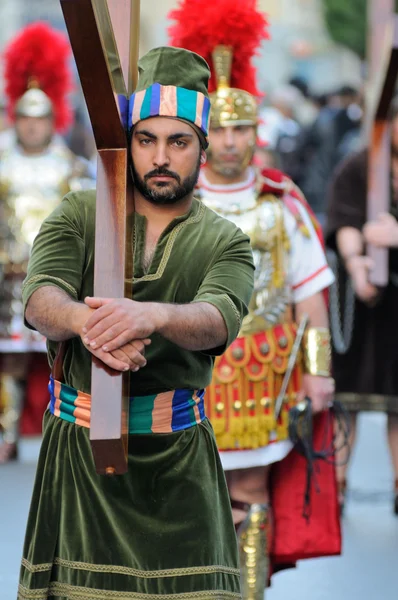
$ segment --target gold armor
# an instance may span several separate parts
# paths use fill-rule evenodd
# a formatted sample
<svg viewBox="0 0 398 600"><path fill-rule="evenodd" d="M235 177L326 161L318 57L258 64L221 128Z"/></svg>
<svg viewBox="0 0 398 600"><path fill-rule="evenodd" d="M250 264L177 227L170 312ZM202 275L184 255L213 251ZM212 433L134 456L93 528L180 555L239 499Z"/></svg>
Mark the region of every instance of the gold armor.
<svg viewBox="0 0 398 600"><path fill-rule="evenodd" d="M266 585L269 575L268 543L269 521L269 509L267 505L263 504L252 504L244 520L237 531L238 536L239 552L241 572L242 597L246 600L263 600L264 596L264 586Z"/></svg>
<svg viewBox="0 0 398 600"><path fill-rule="evenodd" d="M253 449L267 445L271 442L287 439L288 411L296 402L296 393L301 388L302 374L302 359L301 355L289 384L281 415L276 422L274 415L274 405L281 386L295 338L296 326L292 319L290 289L286 280L290 243L285 226L282 200L270 194L258 197L249 191L241 205L217 202L211 198L203 198L207 206L236 223L251 239L255 268L255 279L253 295L249 307L249 312L243 321L239 337L215 363L212 382L207 391L207 413L214 427L218 445L221 450Z"/></svg>
<svg viewBox="0 0 398 600"><path fill-rule="evenodd" d="M93 180L88 177L85 163L70 152L68 148L57 145L51 145L40 155L25 155L19 147L15 145L0 154L0 241L1 245L0 268L2 292L0 302L0 338L15 340L32 341L37 340L38 333L29 330L24 325L21 295L22 282L26 274L28 261L33 242L43 221L56 207L68 191L94 186ZM18 437L19 420L23 403L24 390L23 381L26 375L26 355L22 354L18 361L12 361L11 355L3 354L0 391L0 427L3 432L3 440L9 444L15 444Z"/></svg>
<svg viewBox="0 0 398 600"><path fill-rule="evenodd" d="M0 234L2 251L0 257L6 295L3 299L0 309L0 337L7 337L17 332L11 330L13 316L22 326L22 306L20 300L20 286L25 275L31 247L43 221L55 208L68 191L85 187L93 187L94 183L87 175L86 165L66 148L59 145L50 145L48 149L41 154L35 155L25 155L19 147L15 145L0 154L0 197L1 227Z"/></svg>

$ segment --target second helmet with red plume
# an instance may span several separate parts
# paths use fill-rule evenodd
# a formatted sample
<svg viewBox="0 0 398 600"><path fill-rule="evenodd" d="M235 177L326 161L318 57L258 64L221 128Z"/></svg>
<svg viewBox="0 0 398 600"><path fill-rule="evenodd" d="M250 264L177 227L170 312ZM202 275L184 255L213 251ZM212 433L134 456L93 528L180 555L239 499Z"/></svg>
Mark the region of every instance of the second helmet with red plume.
<svg viewBox="0 0 398 600"><path fill-rule="evenodd" d="M233 125L256 125L258 108L256 96L260 95L256 83L256 70L252 61L263 40L268 38L266 17L256 9L256 0L249 0L233 2L229 0L181 0L178 8L170 12L169 17L174 23L169 30L171 45L182 47L200 54L209 63L212 73L212 77L209 88L212 104L211 123L213 127Z"/></svg>
<svg viewBox="0 0 398 600"><path fill-rule="evenodd" d="M4 65L5 91L7 99L7 108L9 117L12 121L19 115L37 117L54 116L56 130L61 131L65 130L72 120L72 113L67 94L72 90L72 80L68 62L71 52L68 40L61 32L55 30L45 23L39 23L29 25L16 35L7 46L3 55Z"/></svg>

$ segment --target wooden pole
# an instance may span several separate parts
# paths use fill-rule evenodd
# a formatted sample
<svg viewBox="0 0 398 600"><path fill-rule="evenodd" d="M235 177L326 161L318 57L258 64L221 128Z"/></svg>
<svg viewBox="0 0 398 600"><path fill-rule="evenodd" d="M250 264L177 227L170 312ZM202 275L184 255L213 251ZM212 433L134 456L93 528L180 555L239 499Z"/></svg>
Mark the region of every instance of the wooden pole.
<svg viewBox="0 0 398 600"><path fill-rule="evenodd" d="M375 221L379 214L390 211L390 167L391 139L389 117L389 110L394 94L398 71L398 47L397 40L398 36L397 19L393 12L394 7L393 0L369 0L368 5L369 36L368 47L368 61L369 69L367 109L368 121L366 129L369 133L368 190L367 209L367 221ZM370 273L369 279L372 284L381 288L387 286L389 277L388 249L379 248L369 245L367 249L368 256L374 261L374 267Z"/></svg>
<svg viewBox="0 0 398 600"><path fill-rule="evenodd" d="M128 102L131 73L137 70L136 62L130 65L131 55L137 60L137 56L131 51L131 47L138 47L138 41L134 37L140 29L128 30L132 17L140 7L133 8L132 0L60 0L94 132L98 153L98 174L97 178L94 292L96 296L119 298L125 296L125 284L129 290L132 278L131 232L126 229L126 206L128 195L132 193L129 172L129 154L124 117L120 108ZM91 392L92 398L90 437L97 472L101 474L121 474L127 471L128 416L129 398L129 377L109 369L99 361L93 359Z"/></svg>

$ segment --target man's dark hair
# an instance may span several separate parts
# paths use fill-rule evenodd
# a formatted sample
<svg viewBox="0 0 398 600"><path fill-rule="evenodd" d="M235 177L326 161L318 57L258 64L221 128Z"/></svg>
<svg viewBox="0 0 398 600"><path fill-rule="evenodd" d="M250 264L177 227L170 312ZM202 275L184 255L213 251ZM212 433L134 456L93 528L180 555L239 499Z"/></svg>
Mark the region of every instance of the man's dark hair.
<svg viewBox="0 0 398 600"><path fill-rule="evenodd" d="M337 89L336 93L338 96L347 97L358 95L358 90L352 86L348 85L344 85Z"/></svg>
<svg viewBox="0 0 398 600"><path fill-rule="evenodd" d="M301 77L299 76L294 76L292 77L291 77L288 83L292 86L297 88L302 94L307 100L310 96L310 91L308 83Z"/></svg>

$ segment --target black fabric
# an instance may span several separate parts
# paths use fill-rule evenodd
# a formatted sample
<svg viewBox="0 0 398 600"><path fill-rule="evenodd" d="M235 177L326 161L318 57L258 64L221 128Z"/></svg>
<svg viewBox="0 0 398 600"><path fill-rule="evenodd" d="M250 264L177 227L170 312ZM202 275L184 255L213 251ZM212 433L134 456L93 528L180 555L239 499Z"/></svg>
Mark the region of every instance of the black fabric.
<svg viewBox="0 0 398 600"><path fill-rule="evenodd" d="M398 349L397 345L398 335L398 288L391 281L387 288L381 292L379 300L374 307L370 307L357 299L355 305L355 320L352 344L346 355L333 354L333 374L336 381L336 393L380 394L393 396L398 395ZM348 226L361 230L366 222L367 172L368 151L364 150L345 160L336 172L330 189L328 219L326 230L326 245L337 252L336 232L343 227ZM390 274L398 273L398 250L394 249L390 251ZM343 291L347 275L344 268L340 265L339 280L339 288Z"/></svg>

